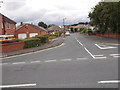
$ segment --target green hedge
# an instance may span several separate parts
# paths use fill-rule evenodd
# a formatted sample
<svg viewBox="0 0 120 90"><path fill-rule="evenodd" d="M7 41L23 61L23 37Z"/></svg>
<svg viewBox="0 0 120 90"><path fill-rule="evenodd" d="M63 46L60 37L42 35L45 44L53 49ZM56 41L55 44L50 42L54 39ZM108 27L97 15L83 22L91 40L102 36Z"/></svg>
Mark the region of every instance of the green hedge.
<svg viewBox="0 0 120 90"><path fill-rule="evenodd" d="M40 43L47 43L48 41L48 37L50 36L46 35L38 35L34 37L37 38L40 40Z"/></svg>
<svg viewBox="0 0 120 90"><path fill-rule="evenodd" d="M41 45L39 38L30 38L22 40L24 41L24 48L28 48L37 47Z"/></svg>

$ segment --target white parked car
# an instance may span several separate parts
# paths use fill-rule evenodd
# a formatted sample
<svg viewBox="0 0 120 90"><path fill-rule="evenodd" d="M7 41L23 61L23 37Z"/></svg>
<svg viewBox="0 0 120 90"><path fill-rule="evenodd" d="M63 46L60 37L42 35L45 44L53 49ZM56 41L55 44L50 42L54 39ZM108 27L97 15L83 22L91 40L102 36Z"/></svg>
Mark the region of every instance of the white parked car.
<svg viewBox="0 0 120 90"><path fill-rule="evenodd" d="M70 34L68 30L65 34L66 36L70 36Z"/></svg>

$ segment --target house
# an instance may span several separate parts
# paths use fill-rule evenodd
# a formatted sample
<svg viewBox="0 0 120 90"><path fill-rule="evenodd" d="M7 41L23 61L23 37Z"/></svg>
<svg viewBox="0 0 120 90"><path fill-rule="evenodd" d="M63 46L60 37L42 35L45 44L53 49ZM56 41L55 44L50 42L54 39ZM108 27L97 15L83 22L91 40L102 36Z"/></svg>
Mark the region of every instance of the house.
<svg viewBox="0 0 120 90"><path fill-rule="evenodd" d="M16 22L12 20L0 13L0 35L14 35L15 34L16 26Z"/></svg>
<svg viewBox="0 0 120 90"><path fill-rule="evenodd" d="M55 34L56 32L63 31L60 27L56 25L52 25L52 26L48 28L48 33L51 34Z"/></svg>
<svg viewBox="0 0 120 90"><path fill-rule="evenodd" d="M22 23L17 27L17 29L15 33L15 37L21 39L29 38L37 35L42 35L47 34L47 30L41 27L31 24L24 23L20 22Z"/></svg>

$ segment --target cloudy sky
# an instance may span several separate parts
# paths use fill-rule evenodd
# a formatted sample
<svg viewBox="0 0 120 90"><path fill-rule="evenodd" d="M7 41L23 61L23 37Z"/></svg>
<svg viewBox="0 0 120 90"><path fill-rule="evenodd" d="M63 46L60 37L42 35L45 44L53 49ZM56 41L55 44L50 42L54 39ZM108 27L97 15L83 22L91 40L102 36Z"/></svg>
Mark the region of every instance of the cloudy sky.
<svg viewBox="0 0 120 90"><path fill-rule="evenodd" d="M5 3L1 4L0 12L6 16L12 19L18 23L20 22L24 22L36 24L40 21L42 21L46 23L47 24L53 24L62 25L63 18L66 18L65 23L66 24L72 24L84 21L89 21L88 14L92 9L100 0L1 0Z"/></svg>

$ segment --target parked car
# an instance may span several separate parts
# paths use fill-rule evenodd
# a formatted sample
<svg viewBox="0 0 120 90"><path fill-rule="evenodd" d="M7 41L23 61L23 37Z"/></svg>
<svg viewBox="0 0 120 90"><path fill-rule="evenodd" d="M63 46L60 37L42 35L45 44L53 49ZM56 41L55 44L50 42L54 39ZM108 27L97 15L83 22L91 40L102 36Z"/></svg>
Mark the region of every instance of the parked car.
<svg viewBox="0 0 120 90"><path fill-rule="evenodd" d="M65 34L66 36L70 36L70 34L68 30Z"/></svg>

